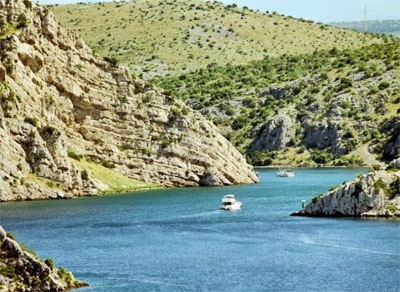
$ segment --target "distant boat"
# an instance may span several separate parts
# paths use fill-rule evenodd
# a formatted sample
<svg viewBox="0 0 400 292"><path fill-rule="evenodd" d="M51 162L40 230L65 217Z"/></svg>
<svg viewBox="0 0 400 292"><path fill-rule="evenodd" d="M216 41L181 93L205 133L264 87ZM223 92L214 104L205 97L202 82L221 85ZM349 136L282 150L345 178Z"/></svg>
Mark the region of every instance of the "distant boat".
<svg viewBox="0 0 400 292"><path fill-rule="evenodd" d="M242 204L241 202L236 200L235 196L232 194L227 194L222 198L222 202L220 208L220 210L233 211L238 210L240 209Z"/></svg>
<svg viewBox="0 0 400 292"><path fill-rule="evenodd" d="M294 171L287 169L282 169L284 170L280 170L277 172L277 176L280 177L294 177L295 173L294 175Z"/></svg>

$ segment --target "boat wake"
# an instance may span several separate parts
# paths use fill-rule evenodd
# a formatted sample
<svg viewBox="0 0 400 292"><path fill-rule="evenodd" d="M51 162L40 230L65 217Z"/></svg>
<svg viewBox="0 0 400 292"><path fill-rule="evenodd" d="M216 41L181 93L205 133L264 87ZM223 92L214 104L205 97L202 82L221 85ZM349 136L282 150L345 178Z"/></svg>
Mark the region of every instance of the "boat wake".
<svg viewBox="0 0 400 292"><path fill-rule="evenodd" d="M393 253L376 250L367 249L363 248L349 246L339 245L331 243L319 243L308 237L304 236L300 237L300 241L306 244L329 247L343 249L352 250L369 253L376 254L380 254L394 256L400 257L400 254Z"/></svg>

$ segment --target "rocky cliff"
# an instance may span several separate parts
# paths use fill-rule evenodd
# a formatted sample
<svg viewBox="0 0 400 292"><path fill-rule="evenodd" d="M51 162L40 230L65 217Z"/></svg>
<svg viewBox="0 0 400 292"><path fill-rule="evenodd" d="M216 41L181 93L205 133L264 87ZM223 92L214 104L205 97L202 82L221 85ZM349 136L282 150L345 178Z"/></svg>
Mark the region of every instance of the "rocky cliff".
<svg viewBox="0 0 400 292"><path fill-rule="evenodd" d="M26 199L53 198L96 194L101 188L108 189L100 181L92 179L90 172L78 167L78 160L83 160L107 167L113 171L133 179L170 186L225 185L256 182L257 178L253 170L238 151L223 137L214 125L176 99L149 84L130 75L126 70L113 62L96 59L84 42L73 33L60 26L50 12L28 0L0 0L0 197L0 201Z"/></svg>
<svg viewBox="0 0 400 292"><path fill-rule="evenodd" d="M51 291L66 291L75 288L86 286L88 285L75 279L71 273L62 268L55 268L52 260L50 259L43 261L39 259L31 253L24 250L17 241L15 241L0 225L0 291L17 291L21 292L26 291L38 292Z"/></svg>
<svg viewBox="0 0 400 292"><path fill-rule="evenodd" d="M380 171L371 172L344 184L324 195L320 195L312 199L310 203L306 205L304 209L294 213L291 215L308 216L334 216L375 217L400 217L400 171Z"/></svg>

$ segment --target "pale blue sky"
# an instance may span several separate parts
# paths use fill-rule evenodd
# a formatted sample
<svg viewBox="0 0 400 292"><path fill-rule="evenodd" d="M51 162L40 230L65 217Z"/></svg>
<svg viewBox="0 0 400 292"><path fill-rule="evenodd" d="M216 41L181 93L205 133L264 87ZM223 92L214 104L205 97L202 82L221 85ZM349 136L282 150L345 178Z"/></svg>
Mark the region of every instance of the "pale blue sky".
<svg viewBox="0 0 400 292"><path fill-rule="evenodd" d="M400 0L218 0L226 4L231 4L235 3L239 6L246 6L251 9L263 11L276 12L284 15L327 23L337 21L357 21L364 20L364 12L366 6L366 15L368 20L400 19ZM88 1L82 0L40 0L36 2L43 4L61 4L83 2L105 2L93 0Z"/></svg>

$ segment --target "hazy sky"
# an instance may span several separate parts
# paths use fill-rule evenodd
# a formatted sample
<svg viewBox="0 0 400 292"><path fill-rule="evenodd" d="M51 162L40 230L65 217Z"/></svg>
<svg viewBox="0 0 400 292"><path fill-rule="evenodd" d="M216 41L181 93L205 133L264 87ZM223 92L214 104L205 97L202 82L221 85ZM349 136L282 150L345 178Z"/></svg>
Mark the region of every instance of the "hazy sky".
<svg viewBox="0 0 400 292"><path fill-rule="evenodd" d="M327 23L337 21L357 21L364 20L366 9L366 18L370 20L395 19L400 19L400 0L218 0L226 4L231 4L235 3L239 6L246 6L249 8L262 11L276 12L284 15ZM40 0L36 2L43 4L61 4L83 2L103 2L105 1L87 0Z"/></svg>

